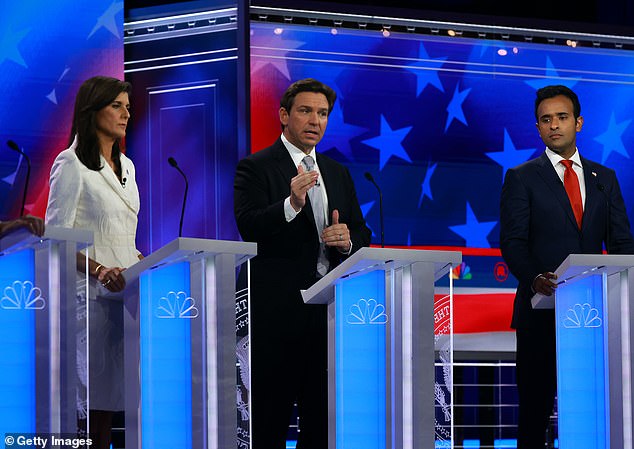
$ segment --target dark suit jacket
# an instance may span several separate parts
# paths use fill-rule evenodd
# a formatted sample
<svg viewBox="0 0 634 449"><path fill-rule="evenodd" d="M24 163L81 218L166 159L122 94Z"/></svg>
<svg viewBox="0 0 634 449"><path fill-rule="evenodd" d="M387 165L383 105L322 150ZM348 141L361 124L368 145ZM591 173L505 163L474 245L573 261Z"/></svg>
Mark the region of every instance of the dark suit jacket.
<svg viewBox="0 0 634 449"><path fill-rule="evenodd" d="M610 253L634 254L634 245L624 202L615 172L611 169L582 157L586 192L582 229L578 229L570 203L562 182L545 153L539 157L507 171L501 195L501 224L500 245L503 257L512 273L519 281L514 306L512 328L531 327L543 322L544 316L553 316L552 311L532 311L530 300L533 295L531 285L536 276L547 271L555 271L569 254L598 254L602 252L602 243L606 242Z"/></svg>
<svg viewBox="0 0 634 449"><path fill-rule="evenodd" d="M283 142L279 138L272 146L246 157L238 164L234 184L234 210L238 228L244 241L258 242L257 255L252 261L253 271L264 272L269 283L278 281L292 290L309 287L315 281L319 243L312 210L309 201L292 222L286 222L284 211L284 201L290 194L290 181L298 172ZM351 176L345 167L325 155L317 154L317 162L326 187L329 211L329 224L333 209L339 210L339 223L346 223L349 228L354 252L360 248L369 245L371 234L362 215ZM331 269L338 265L346 256L335 249L329 248L328 255Z"/></svg>

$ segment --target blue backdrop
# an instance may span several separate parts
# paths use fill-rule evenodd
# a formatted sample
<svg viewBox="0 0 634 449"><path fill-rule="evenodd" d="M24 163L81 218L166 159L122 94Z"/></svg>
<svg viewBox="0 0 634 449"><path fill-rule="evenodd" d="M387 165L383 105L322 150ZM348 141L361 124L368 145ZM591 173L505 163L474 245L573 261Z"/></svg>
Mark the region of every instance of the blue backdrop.
<svg viewBox="0 0 634 449"><path fill-rule="evenodd" d="M362 175L368 170L383 188L385 213L385 243L393 245L434 245L497 249L499 245L499 198L505 170L540 154L544 149L535 126L534 107L535 90L547 84L566 84L579 94L585 120L582 132L577 136L581 155L615 168L632 218L634 214L634 165L629 154L634 145L633 109L634 91L634 55L627 51L448 37L393 33L387 37L380 32L252 22L251 51L253 150L269 145L278 134L276 101L290 82L305 77L314 77L332 86L339 96L324 139L317 148L348 166L354 178L363 210L374 233L373 243L380 242L377 191Z"/></svg>
<svg viewBox="0 0 634 449"><path fill-rule="evenodd" d="M51 164L56 155L67 146L75 95L79 86L85 79L98 74L123 78L123 1L111 0L98 0L87 2L64 0L46 2L35 0L16 2L0 0L0 113L0 219L15 218L20 212L27 163L18 154L8 149L5 143L10 139L16 142L31 159L32 170L25 212L44 217L48 193L48 181Z"/></svg>

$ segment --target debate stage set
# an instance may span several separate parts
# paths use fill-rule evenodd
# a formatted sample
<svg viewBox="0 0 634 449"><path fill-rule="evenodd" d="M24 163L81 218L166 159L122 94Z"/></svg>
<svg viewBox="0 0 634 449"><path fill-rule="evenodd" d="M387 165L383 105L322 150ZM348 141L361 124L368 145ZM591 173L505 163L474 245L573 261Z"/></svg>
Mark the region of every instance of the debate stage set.
<svg viewBox="0 0 634 449"><path fill-rule="evenodd" d="M500 255L500 190L507 170L541 154L544 149L534 122L535 90L550 84L564 84L580 95L584 125L576 140L583 156L615 169L632 223L634 214L634 10L625 0L603 9L597 4L575 13L554 5L551 17L522 7L522 14L469 1L452 1L440 7L424 0L416 9L403 2L358 2L210 1L29 0L2 4L0 40L0 173L1 221L27 214L45 217L52 161L67 145L75 96L81 82L94 75L107 75L131 82L131 116L125 140L125 153L134 162L141 203L136 246L146 257L125 271L127 289L115 300L124 302L125 410L115 414L112 449L261 449L250 442L249 285L240 281L258 252L257 243L241 241L233 215L233 179L238 160L272 144L280 135L279 100L290 82L315 77L335 89L337 100L318 150L348 167L373 241L302 293L304 303L328 305L329 449L516 448L515 335L510 325L516 281ZM77 272L76 253L94 244L91 231L49 226L41 239L21 230L0 238L0 436L15 438L21 435L77 435L79 424L88 429L89 327L86 298L88 270ZM559 396L548 427L548 448L579 449L634 449L633 369L634 255L570 255L556 272L563 281L555 298L535 298L533 307L556 309ZM302 424L292 415L287 446L294 449Z"/></svg>

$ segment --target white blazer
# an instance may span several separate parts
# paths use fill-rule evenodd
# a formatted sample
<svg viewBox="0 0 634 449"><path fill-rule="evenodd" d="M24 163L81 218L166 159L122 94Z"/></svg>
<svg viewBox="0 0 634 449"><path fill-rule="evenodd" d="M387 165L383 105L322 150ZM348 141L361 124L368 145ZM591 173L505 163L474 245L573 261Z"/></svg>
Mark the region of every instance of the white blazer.
<svg viewBox="0 0 634 449"><path fill-rule="evenodd" d="M135 176L135 169L132 161L121 153L122 178L126 180L124 184L120 183L115 173L101 155L102 170L97 171L88 169L78 158L75 152L76 140L71 147L61 152L54 161L50 177L50 190L45 221L47 225L91 230L94 234L94 245L89 250L89 256L98 263L108 267L117 266L126 268L138 261L139 252L136 248L136 234L140 201Z"/></svg>
<svg viewBox="0 0 634 449"><path fill-rule="evenodd" d="M89 257L107 267L128 267L137 262L139 253L135 243L139 197L133 162L122 154L121 162L123 185L102 156L100 161L103 167L100 171L90 170L80 162L75 152L76 140L71 147L61 152L54 161L50 176L50 190L45 221L46 225L92 230L94 234L94 245L88 249ZM91 277L89 284L89 301L85 301L85 284L78 274L78 341L86 341L86 329L79 321L85 321L85 308L88 303L89 327L89 371L85 371L86 359L85 346L80 344L78 354L78 375L85 389L78 394L78 409L81 414L86 412L86 392L89 384L90 409L115 411L124 409L123 330L123 305L121 293L110 293Z"/></svg>

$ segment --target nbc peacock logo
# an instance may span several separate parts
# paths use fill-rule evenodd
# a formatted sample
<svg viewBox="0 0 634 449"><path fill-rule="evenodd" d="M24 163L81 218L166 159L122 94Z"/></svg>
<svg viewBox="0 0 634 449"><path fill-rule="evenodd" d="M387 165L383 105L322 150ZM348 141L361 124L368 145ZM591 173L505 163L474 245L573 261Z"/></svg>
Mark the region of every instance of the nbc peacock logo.
<svg viewBox="0 0 634 449"><path fill-rule="evenodd" d="M379 303L374 299L367 300L361 297L358 302L354 304L350 308L346 318L347 323L353 325L382 325L388 323L388 317L385 310L385 306Z"/></svg>
<svg viewBox="0 0 634 449"><path fill-rule="evenodd" d="M46 304L45 300L42 297L40 288L35 286L31 281L20 281L16 280L9 286L5 287L3 296L0 300L0 306L6 310L16 309L29 310L41 310L45 308Z"/></svg>
<svg viewBox="0 0 634 449"><path fill-rule="evenodd" d="M464 262L463 262L451 270L451 279L462 280L468 280L472 279L471 268Z"/></svg>
<svg viewBox="0 0 634 449"><path fill-rule="evenodd" d="M160 298L158 307L156 311L156 318L179 319L193 319L198 317L199 311L195 304L195 300L182 291L177 292L171 291L165 296Z"/></svg>

